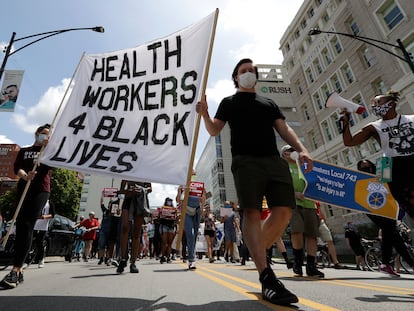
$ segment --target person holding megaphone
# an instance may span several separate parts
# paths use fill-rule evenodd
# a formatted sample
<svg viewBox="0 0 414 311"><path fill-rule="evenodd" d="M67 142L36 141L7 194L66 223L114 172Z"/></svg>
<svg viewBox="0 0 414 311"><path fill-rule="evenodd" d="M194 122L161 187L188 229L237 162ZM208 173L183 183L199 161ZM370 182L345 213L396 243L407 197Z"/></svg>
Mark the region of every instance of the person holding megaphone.
<svg viewBox="0 0 414 311"><path fill-rule="evenodd" d="M372 137L380 144L383 152L382 167L382 181L388 183L393 196L397 201L400 207L412 218L414 218L414 115L404 115L397 113L396 108L400 98L400 92L391 90L384 94L375 96L371 100L371 107L372 111L379 119L368 124L353 135L351 133L349 123L350 112L345 111L342 116L343 128L343 141L346 146L356 146L362 144Z"/></svg>

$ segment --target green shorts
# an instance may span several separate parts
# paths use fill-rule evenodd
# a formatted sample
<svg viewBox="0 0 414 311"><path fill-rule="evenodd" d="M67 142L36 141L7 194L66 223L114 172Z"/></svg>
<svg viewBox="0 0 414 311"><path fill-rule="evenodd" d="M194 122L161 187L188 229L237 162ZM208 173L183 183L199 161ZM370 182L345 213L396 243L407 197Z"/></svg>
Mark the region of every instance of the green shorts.
<svg viewBox="0 0 414 311"><path fill-rule="evenodd" d="M261 210L263 198L265 195L269 208L280 206L286 206L295 208L296 204L292 178L289 169L288 163L283 159L278 156L255 157L244 155L233 156L231 169L233 174L239 205L241 209L253 208Z"/></svg>

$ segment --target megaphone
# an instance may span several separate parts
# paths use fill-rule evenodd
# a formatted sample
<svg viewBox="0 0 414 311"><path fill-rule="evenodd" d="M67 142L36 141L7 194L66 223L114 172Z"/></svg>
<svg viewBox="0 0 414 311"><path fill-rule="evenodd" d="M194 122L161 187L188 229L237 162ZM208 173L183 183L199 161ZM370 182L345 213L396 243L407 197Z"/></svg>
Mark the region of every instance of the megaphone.
<svg viewBox="0 0 414 311"><path fill-rule="evenodd" d="M361 114L365 112L365 107L361 105L357 104L345 99L340 96L335 92L332 92L328 97L325 104L325 107L330 107L341 108L347 111L348 112L355 112L359 114Z"/></svg>

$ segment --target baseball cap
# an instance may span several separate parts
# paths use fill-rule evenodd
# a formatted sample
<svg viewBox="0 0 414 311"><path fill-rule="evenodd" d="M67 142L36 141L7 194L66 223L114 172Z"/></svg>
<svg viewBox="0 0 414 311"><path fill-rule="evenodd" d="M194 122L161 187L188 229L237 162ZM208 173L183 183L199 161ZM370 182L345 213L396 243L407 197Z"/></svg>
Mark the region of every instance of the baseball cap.
<svg viewBox="0 0 414 311"><path fill-rule="evenodd" d="M290 149L294 150L294 148L289 145L284 145L283 147L282 145L281 152L283 153L289 150Z"/></svg>
<svg viewBox="0 0 414 311"><path fill-rule="evenodd" d="M89 214L90 215L95 215L95 212L94 211L90 211Z"/></svg>

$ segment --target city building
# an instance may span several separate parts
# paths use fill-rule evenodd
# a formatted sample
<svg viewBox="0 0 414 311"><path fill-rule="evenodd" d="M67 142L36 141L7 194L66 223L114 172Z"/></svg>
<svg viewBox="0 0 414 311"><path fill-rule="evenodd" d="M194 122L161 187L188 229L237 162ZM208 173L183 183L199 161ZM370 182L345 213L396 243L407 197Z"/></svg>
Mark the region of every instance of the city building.
<svg viewBox="0 0 414 311"><path fill-rule="evenodd" d="M409 53L414 53L414 22L412 14L414 10L414 2L410 0L313 0L304 2L280 41L280 47L284 56L283 65L287 70L292 87L292 99L295 104L305 143L313 158L356 170L356 163L362 159L368 159L374 162L381 156L380 145L373 139L358 147L346 148L343 144L340 129L340 108L325 108L325 102L329 94L335 91L342 97L355 103L368 107L372 97L392 89L402 92L398 111L407 114L412 114L414 110L414 73L405 61L401 49L396 47L398 38ZM324 205L325 215L330 218L329 223L339 231L343 231L343 224L347 219L356 222L364 222L364 215L346 210ZM351 132L359 130L369 122L377 119L367 108L366 113L359 115L352 113ZM320 29L322 33L310 36L311 29ZM372 38L378 41L360 40L351 36ZM333 32L337 34L327 34L322 31Z"/></svg>

